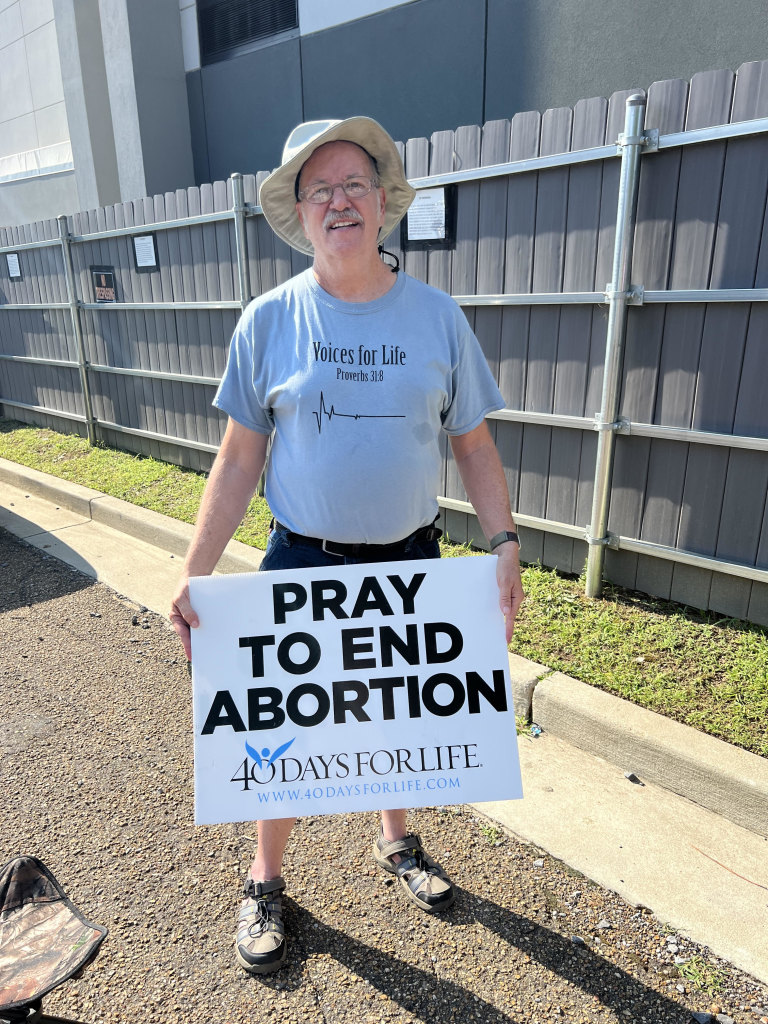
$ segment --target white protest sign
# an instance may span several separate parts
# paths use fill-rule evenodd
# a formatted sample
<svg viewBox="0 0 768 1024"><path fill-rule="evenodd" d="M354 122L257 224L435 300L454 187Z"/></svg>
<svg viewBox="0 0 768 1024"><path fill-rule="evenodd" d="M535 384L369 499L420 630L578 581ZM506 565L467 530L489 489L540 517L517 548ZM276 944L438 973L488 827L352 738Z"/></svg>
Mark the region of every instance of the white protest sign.
<svg viewBox="0 0 768 1024"><path fill-rule="evenodd" d="M511 799L522 797L507 651L495 577L496 557L478 556L455 559L406 561L192 578L189 592L201 625L192 632L196 824L206 824L354 811Z"/></svg>

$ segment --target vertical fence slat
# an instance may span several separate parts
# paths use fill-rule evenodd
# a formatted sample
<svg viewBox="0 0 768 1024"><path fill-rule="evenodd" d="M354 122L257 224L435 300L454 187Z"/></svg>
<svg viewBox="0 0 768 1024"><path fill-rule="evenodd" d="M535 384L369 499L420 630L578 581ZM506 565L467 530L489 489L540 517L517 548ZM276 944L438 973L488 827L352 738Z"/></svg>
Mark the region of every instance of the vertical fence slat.
<svg viewBox="0 0 768 1024"><path fill-rule="evenodd" d="M752 285L755 279L760 249L761 225L754 225L753 218L765 212L766 176L757 174L753 161L767 159L768 139L759 137L727 142L710 282L712 287L724 286L725 282L739 280L741 287ZM734 421L741 382L737 375L748 337L749 308L738 306L723 310L709 309L707 313L699 366L703 386L697 396L693 423ZM751 531L740 519L739 511L747 507L746 493L763 479L763 460L745 460L742 456L755 454L733 450L719 454L716 463L720 468L722 504L715 554L720 557L723 551L739 551L742 560L751 561L758 555ZM768 105L764 64L753 63L740 67L734 87L731 120L744 120L765 115ZM747 613L754 587L742 580L725 581L717 574L713 574L708 599L710 603L729 614L740 616ZM719 390L715 383L717 376L723 376L723 389ZM712 411L704 408L707 399L713 405Z"/></svg>
<svg viewBox="0 0 768 1024"><path fill-rule="evenodd" d="M181 312L177 314L180 333L184 340L185 359L182 364L183 369L191 375L202 375L201 338L201 318L198 314ZM186 301L195 301L195 286L193 244L192 240L193 229L189 227L179 228L178 234L181 286L181 300ZM193 423L189 438L202 443L208 443L208 412L209 404L208 389L201 385L191 385ZM177 214L180 218L189 215L188 190L179 189L175 194Z"/></svg>
<svg viewBox="0 0 768 1024"><path fill-rule="evenodd" d="M571 167L569 176L566 239L563 279L563 291L589 290L593 288L598 239L602 169L598 163ZM570 415L588 415L587 401L593 318L590 306L563 306L560 316L558 346L558 362L555 381L554 411ZM561 468L562 487L567 494L560 515L563 521L586 527L590 517L597 437L593 431L576 432L556 430L555 456ZM607 103L603 98L593 98L575 104L571 148L579 149L604 145ZM586 552L583 543L562 538L557 556L564 571L581 572Z"/></svg>
<svg viewBox="0 0 768 1024"><path fill-rule="evenodd" d="M429 175L429 143L427 139L420 137L409 139L406 143L404 149L404 164L407 178L411 180ZM426 251L420 250L409 250L404 255L404 269L410 276L422 281L427 281L428 255Z"/></svg>
<svg viewBox="0 0 768 1024"><path fill-rule="evenodd" d="M126 361L128 357L126 340L127 334L125 313L114 312L107 315L110 326L110 349L107 354L107 365L123 367L130 364ZM130 422L131 411L131 398L127 378L115 376L113 386L117 399L120 418L116 422L125 423ZM113 230L117 228L117 221L116 210L114 206L108 206L105 211L106 228ZM120 247L116 238L110 244L110 263L114 259L116 274L120 265Z"/></svg>
<svg viewBox="0 0 768 1024"><path fill-rule="evenodd" d="M122 381L118 378L111 375L89 373L94 415L99 419L121 422L122 410L118 395ZM112 339L116 316L105 307L92 317L93 335L89 337L86 350L89 363L110 364L112 360L112 353L115 347ZM102 240L94 244L95 263L117 267L112 240ZM87 232L94 232L104 230L106 226L105 209L87 211Z"/></svg>
<svg viewBox="0 0 768 1024"><path fill-rule="evenodd" d="M564 287L566 264L571 173L569 168L540 175L537 212L536 255L533 288L537 291L540 280L545 291L558 291ZM552 412L563 412L575 408L582 413L583 389L571 363L570 347L577 339L570 331L574 324L563 307L532 309L530 342L537 362L548 350L552 365L549 387ZM579 458L579 437L575 432L554 427L549 433L546 472L545 516L556 521L572 523L575 512ZM574 112L567 107L545 113L542 123L541 155L557 151L568 151L572 148ZM571 571L573 565L574 541L552 533L543 536L543 558L545 562L565 571ZM550 270L540 274L539 257ZM540 211L546 211L543 237ZM569 313L578 315L576 308Z"/></svg>
<svg viewBox="0 0 768 1024"><path fill-rule="evenodd" d="M553 168L539 172L537 185L532 280L532 291L556 292L562 289L565 245L564 240L567 214L568 168ZM555 369L560 308L556 306L532 307L530 312L525 406L527 410L549 412L553 410ZM550 462L553 431L549 426L528 425L524 431L520 462L520 510L539 517L547 516L547 481ZM543 156L571 149L572 112L569 107L547 110L542 117L539 153ZM552 538L545 534L542 538L542 561Z"/></svg>
<svg viewBox="0 0 768 1024"><path fill-rule="evenodd" d="M261 294L260 269L258 245L259 245L257 226L257 221L264 217L254 215L246 217L245 231L248 254L248 268L251 287L251 298ZM258 203L258 186L255 174L243 174L243 185L244 203L254 205Z"/></svg>
<svg viewBox="0 0 768 1024"><path fill-rule="evenodd" d="M453 170L455 165L454 131L433 132L430 143L429 174L446 173ZM427 280L433 286L450 293L453 254L450 249L427 252ZM448 439L442 431L439 442L442 467L440 486L440 495L446 495L447 489ZM445 510L441 510L438 526L446 532L450 532L457 518ZM399 255L404 266L405 256L401 247L397 248L388 246ZM405 159L405 146L399 146L400 153ZM391 238L401 236L393 234Z"/></svg>
<svg viewBox="0 0 768 1024"><path fill-rule="evenodd" d="M180 239L181 228L158 232L156 237L160 275L161 291L164 301L182 301L183 289L181 270ZM174 432L181 438L195 439L194 402L190 387L172 381L171 388L174 402L175 422ZM169 340L167 356L169 371L183 374L182 345L178 336L183 329L183 312L178 311L165 313ZM199 453L191 448L182 448L177 457L189 468L200 469ZM163 198L166 218L170 221L176 220L178 216L175 192L166 192Z"/></svg>
<svg viewBox="0 0 768 1024"><path fill-rule="evenodd" d="M430 175L452 172L455 166L454 143L454 133L450 131L440 131L432 134L431 138ZM428 252L428 280L433 286L450 293L452 265L452 251L448 249L441 249Z"/></svg>
<svg viewBox="0 0 768 1024"><path fill-rule="evenodd" d="M594 289L599 235L603 169L599 164L571 168L569 187L569 225L564 274L564 289ZM592 376L595 361L592 356L593 346L602 353L605 344L606 318L602 310L594 310L588 307L566 307L561 311L561 333L567 349L569 337L577 348L572 358L583 358L583 392L580 409L576 404L577 394L573 393L567 404L556 406L560 410L592 417L599 407L597 395L600 385ZM573 149L600 146L605 143L608 103L603 97L578 102L574 108ZM582 432L580 440L578 482L574 523L585 528L590 521L597 449L597 433L591 430ZM572 571L582 571L587 547L580 543L574 545ZM571 221L571 209L576 221Z"/></svg>
<svg viewBox="0 0 768 1024"><path fill-rule="evenodd" d="M726 148L726 142L712 142L684 150L681 157L677 214L674 233L669 288L706 288L709 283ZM669 307L666 316L667 327L660 362L658 412L665 422L687 426L692 424L696 381L706 309L703 304L683 308ZM708 555L714 555L721 496L723 492L728 451L693 444L689 446L683 489L681 515L676 543L682 547ZM714 71L694 76L691 82L685 127L694 129L727 122L731 108L734 77L731 72ZM700 568L674 564L670 597L696 607L707 607L709 600L712 573ZM711 503L714 495L717 502L717 515L703 516L699 514L703 502Z"/></svg>
<svg viewBox="0 0 768 1024"><path fill-rule="evenodd" d="M452 280L451 285L453 294L472 294L476 277L479 186L471 183L459 185L457 205L456 243L452 267ZM454 145L458 167L468 167L479 164L481 151L481 129L476 126L464 126L457 129L454 138ZM466 495L448 445L446 445L446 496L466 501ZM448 535L459 543L467 543L469 525L468 516L446 509L445 520ZM467 308L466 313L470 325L474 330L475 322L474 311Z"/></svg>
<svg viewBox="0 0 768 1024"><path fill-rule="evenodd" d="M737 280L740 287L751 287L755 281L766 201L766 178L762 168L768 165L768 137L730 140L727 146L711 276L712 287L732 286ZM694 424L720 424L726 432L731 429L735 412L750 313L750 306L738 304L728 307L712 308L707 311L699 364ZM740 517L731 514L735 508L743 508L743 496L760 476L755 461L743 458L746 453L734 450L729 453L716 551L718 558L723 551L743 550L744 558L751 561L757 551L739 547L749 540ZM710 600L728 614L743 618L749 606L751 583L738 580L724 581L715 574L710 589ZM733 108L738 106L745 79L737 77Z"/></svg>
<svg viewBox="0 0 768 1024"><path fill-rule="evenodd" d="M157 363L159 371L168 372L172 367L171 349L176 345L176 331L175 318L171 312L159 311L152 315L152 328L156 338ZM167 297L163 283L162 266L167 264L168 258L166 232L162 231L155 235L158 267L143 275L150 290L151 302L162 301ZM168 435L183 436L183 428L177 420L175 383L168 381L160 381L160 387L165 415L165 431ZM145 203L145 216L148 223L161 222L167 219L164 195L157 194ZM161 444L162 458L168 458L169 444Z"/></svg>
<svg viewBox="0 0 768 1024"><path fill-rule="evenodd" d="M204 260L204 244L202 231L194 229L191 233L192 267L194 292L192 301L205 301L208 297ZM199 329L199 359L200 371L203 376L214 377L211 337L211 317L209 312L204 311L196 318ZM187 198L190 217L204 213L201 188L191 186L187 191ZM205 412L205 432L204 443L216 444L218 440L215 416L210 406L206 403Z"/></svg>
<svg viewBox="0 0 768 1024"><path fill-rule="evenodd" d="M507 233L505 249L504 290L511 293L526 293L531 291L533 264L537 176L534 172L512 176L507 183ZM530 307L510 306L503 309L500 343L499 385L509 408L524 410L527 378ZM521 454L525 427L520 423L501 422L497 424L496 441L506 476L513 511L527 511L521 505ZM523 112L513 116L510 127L509 161L520 160L538 156L542 116L537 112ZM520 529L525 560L532 562L541 557L544 539L539 531Z"/></svg>
<svg viewBox="0 0 768 1024"><path fill-rule="evenodd" d="M633 263L633 279L648 289L667 288L680 172L681 150L648 155L642 159ZM642 514L639 537L653 542L673 545L677 533L687 445L654 440L650 445L633 444L633 450L647 456L647 472L638 472L635 482ZM652 404L639 409L638 396L651 395L656 391L659 356L664 335L665 309L660 306L641 310L630 309L624 371L624 396L623 415L648 421L653 417ZM645 125L665 133L681 131L685 123L689 84L675 79L656 83L648 91ZM671 563L660 563L658 559L639 556L634 584L641 590L653 589L659 596L668 597L674 568ZM637 460L640 469L643 456Z"/></svg>
<svg viewBox="0 0 768 1024"><path fill-rule="evenodd" d="M156 411L158 403L157 392L151 379L131 378L137 385L137 428L161 432L161 410ZM143 311L130 311L128 317L133 331L134 365L143 365L153 369L153 357L151 353L147 335L147 318ZM149 301L142 286L142 276L135 272L131 255L133 244L131 237L126 237L124 251L124 280L129 281L134 301ZM130 226L143 223L143 203L127 201L122 204L126 223ZM160 452L154 441L136 438L133 443L123 439L122 444L135 443L138 451L158 457Z"/></svg>
<svg viewBox="0 0 768 1024"><path fill-rule="evenodd" d="M494 294L503 291L507 201L506 182L502 179L490 179L480 183L478 207L477 275L474 289L480 294ZM498 381L500 372L502 308L480 307L475 310L474 330L494 378ZM481 143L481 167L505 162L510 144L510 122L504 118L486 123L483 128ZM476 518L468 520L467 540L477 547L486 548L486 539ZM496 441L498 421L490 420L489 425L492 436Z"/></svg>

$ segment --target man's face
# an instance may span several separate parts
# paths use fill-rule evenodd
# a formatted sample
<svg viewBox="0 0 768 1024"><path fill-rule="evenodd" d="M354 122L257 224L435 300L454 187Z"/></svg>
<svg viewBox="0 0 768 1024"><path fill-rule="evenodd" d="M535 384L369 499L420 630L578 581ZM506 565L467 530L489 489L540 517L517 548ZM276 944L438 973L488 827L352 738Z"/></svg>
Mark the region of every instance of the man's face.
<svg viewBox="0 0 768 1024"><path fill-rule="evenodd" d="M385 211L385 192L378 186L361 199L351 199L337 186L330 201L319 205L300 200L296 205L297 213L305 235L312 244L316 255L350 255L376 248L380 228L383 223ZM352 143L340 141L328 143L318 148L302 168L299 185L302 190L316 184L337 185L352 177L370 178L373 173L371 162L364 150Z"/></svg>

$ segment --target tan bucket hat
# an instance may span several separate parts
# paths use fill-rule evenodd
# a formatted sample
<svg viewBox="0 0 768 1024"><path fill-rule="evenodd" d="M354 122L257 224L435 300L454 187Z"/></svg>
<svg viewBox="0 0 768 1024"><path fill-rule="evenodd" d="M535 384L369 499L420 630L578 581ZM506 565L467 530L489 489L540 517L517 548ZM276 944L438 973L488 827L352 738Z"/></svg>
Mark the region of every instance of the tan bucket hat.
<svg viewBox="0 0 768 1024"><path fill-rule="evenodd" d="M386 206L385 219L379 236L382 240L390 234L405 214L414 198L416 192L407 182L401 158L392 138L378 122L365 116L356 116L342 120L321 120L302 123L292 131L284 147L281 166L265 179L260 188L259 201L266 219L276 234L297 250L313 256L313 247L304 234L295 209L296 200L295 183L302 167L318 147L333 141L348 141L361 146L374 158L378 167L380 183L386 193Z"/></svg>

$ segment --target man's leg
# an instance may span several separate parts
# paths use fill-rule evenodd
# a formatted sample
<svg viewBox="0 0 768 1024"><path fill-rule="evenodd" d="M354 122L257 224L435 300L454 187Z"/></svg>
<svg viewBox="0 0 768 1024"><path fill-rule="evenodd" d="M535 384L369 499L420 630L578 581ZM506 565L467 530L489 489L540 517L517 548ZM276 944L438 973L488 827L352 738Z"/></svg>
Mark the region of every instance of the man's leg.
<svg viewBox="0 0 768 1024"><path fill-rule="evenodd" d="M285 888L285 882L281 874L284 851L296 818L284 818L257 822L258 846L245 883L245 892L239 915L236 943L236 958L243 968L252 973L266 973L279 969L285 959L287 948L283 923L281 895ZM340 560L318 548L290 540L288 530L275 528L271 532L266 552L261 565L261 571L300 569L324 565L338 565Z"/></svg>
<svg viewBox="0 0 768 1024"><path fill-rule="evenodd" d="M258 844L250 870L251 878L255 881L269 881L282 875L282 864L285 848L296 818L295 818L276 819L257 822Z"/></svg>
<svg viewBox="0 0 768 1024"><path fill-rule="evenodd" d="M287 947L282 919L282 893L286 885L281 875L283 855L295 818L260 821L257 823L258 845L245 885L244 895L239 914L235 946L237 960L246 971L259 974L269 973L280 968L285 959Z"/></svg>
<svg viewBox="0 0 768 1024"><path fill-rule="evenodd" d="M403 838L407 835L406 824L406 810L402 809L396 810L381 810L382 828L382 836L389 842L398 840Z"/></svg>
<svg viewBox="0 0 768 1024"><path fill-rule="evenodd" d="M410 900L428 913L438 912L448 908L454 902L455 894L450 881L439 865L426 855L418 836L407 832L406 811L402 809L381 810L381 834L373 843L373 856L378 865L389 872L396 874L402 887ZM401 557L406 560L440 558L439 540L433 539L428 541L411 541Z"/></svg>

